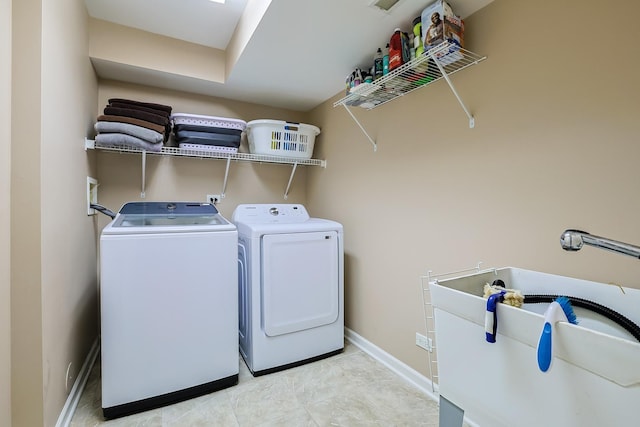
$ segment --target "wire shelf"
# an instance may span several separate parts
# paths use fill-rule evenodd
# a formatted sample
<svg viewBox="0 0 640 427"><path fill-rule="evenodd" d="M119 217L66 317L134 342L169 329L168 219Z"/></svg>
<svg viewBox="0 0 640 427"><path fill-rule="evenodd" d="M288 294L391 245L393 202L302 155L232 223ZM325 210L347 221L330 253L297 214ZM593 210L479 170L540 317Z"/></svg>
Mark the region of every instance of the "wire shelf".
<svg viewBox="0 0 640 427"><path fill-rule="evenodd" d="M242 153L225 151L199 150L191 148L187 148L169 147L163 146L161 151L149 151L134 147L118 147L100 144L94 140L85 139L85 150L94 149L108 152L128 154L137 154L141 156L141 198L145 198L146 174L146 161L147 155L181 157L226 160L226 166L221 194L224 198L228 181L230 164L232 160L238 161L260 163L283 164L291 165L292 169L284 194L284 198L287 199L296 170L298 166L302 165L326 167L326 160L314 159L301 159L269 155Z"/></svg>
<svg viewBox="0 0 640 427"><path fill-rule="evenodd" d="M316 159L300 159L259 154L220 152L206 150L200 150L172 147L162 147L162 150L158 152L147 151L134 147L117 147L100 144L92 140L87 141L88 148L112 152L121 153L140 154L144 152L148 155L201 158L242 161L247 162L257 162L296 165L305 165L326 167L326 160Z"/></svg>
<svg viewBox="0 0 640 427"><path fill-rule="evenodd" d="M334 103L334 107L342 105L349 106L357 106L369 110L380 106L396 98L433 83L454 73L482 61L486 58L450 43L444 42L426 52L422 55L399 67L374 82L361 84L352 89L349 94Z"/></svg>

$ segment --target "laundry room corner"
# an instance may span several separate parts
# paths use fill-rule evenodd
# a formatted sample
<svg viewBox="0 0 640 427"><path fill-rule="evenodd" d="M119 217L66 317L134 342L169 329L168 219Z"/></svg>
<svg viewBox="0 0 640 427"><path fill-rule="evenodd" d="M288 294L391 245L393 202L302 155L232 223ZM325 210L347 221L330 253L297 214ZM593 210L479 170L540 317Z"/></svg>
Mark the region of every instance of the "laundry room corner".
<svg viewBox="0 0 640 427"><path fill-rule="evenodd" d="M634 160L637 149L630 114L619 114L630 99L628 91L637 92L629 70L637 69L638 59L632 52L630 15L610 11L606 19L624 22L625 37L608 33L594 40L590 30L599 26L602 10L576 3L495 1L465 19L466 48L486 55L487 59L452 75L451 80L476 121L473 129L447 83L442 80L371 110L352 105L349 110L377 145L373 145L342 105L334 105L345 93L340 93L311 111L309 120L323 127L321 154L327 161L327 170L311 170L308 179L308 206L319 214L343 222L345 235L345 325L428 377L428 354L415 344L416 333L426 333L418 278L431 270L437 273L474 268L479 261L485 267L511 265L594 280L639 286L632 260L590 252L572 258L558 245L558 237L568 224L589 224L590 228L611 230L629 241L640 241L639 229L631 225L638 204L632 182L637 182ZM594 67L587 58L596 47L621 54L624 59L619 78L591 80L585 71ZM540 21L550 28L565 28L567 15L572 17L572 30L563 36L572 49L553 49L552 33L539 32ZM608 173L581 167L568 174L566 165L579 157L581 165L596 164ZM569 200L577 202L570 208L563 208Z"/></svg>
<svg viewBox="0 0 640 427"><path fill-rule="evenodd" d="M518 378L503 374L512 392L551 382L570 389L565 372L611 372L627 381L640 349L635 341L610 335L625 350L588 351L597 340L586 322L576 325L563 300L551 302L549 314L490 304L504 297L480 294L493 288L518 277L525 288L549 275L558 278L544 285L558 294L574 288L582 292L603 285L593 299L611 299L623 313L640 286L638 257L640 230L637 226L640 146L637 134L640 2L623 0L610 7L577 0L402 0L277 0L0 0L0 112L8 124L0 129L0 421L16 427L69 427L78 425L127 424L321 425L446 423L448 395L461 424L488 408L479 398L484 380L467 388L485 360L528 361L520 351L536 350L539 364ZM590 427L607 424L598 417L609 412L632 425L638 414L633 405L638 383L620 384L603 376L580 391L608 405L607 412L559 388L524 399L516 392L510 409L464 425L510 426L509 417L536 410L535 399L552 402L560 396L573 404L557 406L565 425L578 418ZM480 281L450 279L439 289L430 279L475 270ZM495 308L525 321L496 323ZM559 347L537 352L569 330ZM99 206L87 206L88 185ZM535 427L535 416L523 424Z"/></svg>

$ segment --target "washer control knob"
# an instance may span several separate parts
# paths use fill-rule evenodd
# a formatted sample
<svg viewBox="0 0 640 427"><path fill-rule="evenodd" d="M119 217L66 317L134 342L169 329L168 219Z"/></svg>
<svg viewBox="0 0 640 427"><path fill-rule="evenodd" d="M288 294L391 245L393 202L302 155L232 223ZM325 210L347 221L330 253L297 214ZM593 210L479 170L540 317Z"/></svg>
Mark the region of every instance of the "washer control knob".
<svg viewBox="0 0 640 427"><path fill-rule="evenodd" d="M269 213L272 215L276 216L279 215L279 212L277 208L275 207L273 207L269 209Z"/></svg>

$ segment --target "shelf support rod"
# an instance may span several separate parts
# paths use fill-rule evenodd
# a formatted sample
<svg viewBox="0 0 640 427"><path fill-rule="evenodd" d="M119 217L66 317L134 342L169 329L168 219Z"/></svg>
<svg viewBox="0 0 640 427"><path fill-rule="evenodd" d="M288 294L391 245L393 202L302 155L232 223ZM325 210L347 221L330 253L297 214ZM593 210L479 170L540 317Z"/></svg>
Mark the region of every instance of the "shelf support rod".
<svg viewBox="0 0 640 427"><path fill-rule="evenodd" d="M145 197L145 187L146 167L146 156L147 152L143 149L141 157L142 165L142 181L141 192L140 197L144 199Z"/></svg>
<svg viewBox="0 0 640 427"><path fill-rule="evenodd" d="M434 57L432 53L429 53L430 58L434 61L441 73L444 79L445 79L454 95L463 109L469 120L469 128L474 128L475 124L475 119L468 110L455 88L448 75L444 69L442 65L438 59Z"/></svg>
<svg viewBox="0 0 640 427"><path fill-rule="evenodd" d="M296 171L298 164L296 161L293 165L292 171L285 191L284 197L285 201L288 197L288 195L292 181Z"/></svg>
<svg viewBox="0 0 640 427"><path fill-rule="evenodd" d="M228 181L228 177L230 166L231 156L227 157L227 161L224 179L223 184L223 186L221 194L221 198L224 198L227 186Z"/></svg>
<svg viewBox="0 0 640 427"><path fill-rule="evenodd" d="M376 150L377 152L377 145L375 141L373 140L360 123L355 116L347 106L345 103L342 104L346 110L368 139L373 146L374 153Z"/></svg>

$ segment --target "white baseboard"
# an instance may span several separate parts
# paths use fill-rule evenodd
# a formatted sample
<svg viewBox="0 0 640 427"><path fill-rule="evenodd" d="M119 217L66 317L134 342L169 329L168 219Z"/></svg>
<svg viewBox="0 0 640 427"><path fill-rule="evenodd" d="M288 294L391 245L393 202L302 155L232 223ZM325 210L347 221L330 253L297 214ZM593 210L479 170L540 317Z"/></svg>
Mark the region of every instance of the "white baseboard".
<svg viewBox="0 0 640 427"><path fill-rule="evenodd" d="M438 391L438 385L433 383L426 377L420 373L389 354L353 331L345 327L345 338L353 344L372 357L390 369L399 376L419 389L435 401L439 402Z"/></svg>
<svg viewBox="0 0 640 427"><path fill-rule="evenodd" d="M68 427L70 424L85 387L90 374L99 352L99 337L97 337L92 346L83 364L70 393L67 398L64 406L57 420L55 427Z"/></svg>

